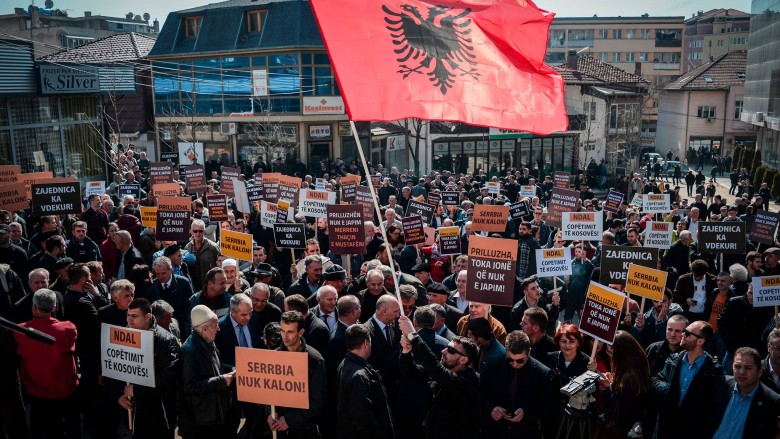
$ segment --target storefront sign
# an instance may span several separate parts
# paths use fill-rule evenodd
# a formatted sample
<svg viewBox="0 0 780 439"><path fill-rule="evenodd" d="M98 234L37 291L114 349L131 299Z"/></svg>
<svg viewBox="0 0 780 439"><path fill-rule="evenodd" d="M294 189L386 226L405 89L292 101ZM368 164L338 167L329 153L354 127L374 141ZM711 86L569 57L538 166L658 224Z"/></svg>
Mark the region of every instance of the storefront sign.
<svg viewBox="0 0 780 439"><path fill-rule="evenodd" d="M516 276L516 264L518 248L516 240L483 237L476 235L472 235L469 240L466 296L464 299L475 302L491 304L502 306L513 306L514 287Z"/></svg>
<svg viewBox="0 0 780 439"><path fill-rule="evenodd" d="M560 228L562 225L562 212L572 212L577 211L577 207L579 204L579 191L574 190L554 188L551 192L551 197L548 206L548 214L546 222L548 226Z"/></svg>
<svg viewBox="0 0 780 439"><path fill-rule="evenodd" d="M460 196L459 192L455 191L444 191L441 193L442 197L442 203L444 207L451 206L459 206L459 200Z"/></svg>
<svg viewBox="0 0 780 439"><path fill-rule="evenodd" d="M305 409L309 409L309 391L308 368L309 358L306 352L294 352L247 348L237 347L235 352L236 362L236 372L235 381L238 400L251 403Z"/></svg>
<svg viewBox="0 0 780 439"><path fill-rule="evenodd" d="M305 224L297 223L276 223L273 227L276 248L299 249L306 248L306 243Z"/></svg>
<svg viewBox="0 0 780 439"><path fill-rule="evenodd" d="M96 93L100 91L100 84L97 67L81 64L72 68L63 64L53 65L42 63L38 64L39 69L41 93L45 95L68 94Z"/></svg>
<svg viewBox="0 0 780 439"><path fill-rule="evenodd" d="M323 191L319 191L308 189L301 189L298 204L300 213L306 216L318 218L327 218L327 206L330 205L335 204L336 198L335 192Z"/></svg>
<svg viewBox="0 0 780 439"><path fill-rule="evenodd" d="M402 227L404 235L404 240L407 245L413 245L423 243L426 241L423 227L422 218L419 214L402 218Z"/></svg>
<svg viewBox="0 0 780 439"><path fill-rule="evenodd" d="M320 115L337 114L335 115L345 114L345 107L342 97L338 96L312 96L303 98L303 115Z"/></svg>
<svg viewBox="0 0 780 439"><path fill-rule="evenodd" d="M608 212L615 213L619 211L624 198L624 194L615 190L610 190L607 196L607 198L603 205L603 210Z"/></svg>
<svg viewBox="0 0 780 439"><path fill-rule="evenodd" d="M531 213L530 205L527 200L523 200L512 204L509 207L510 219L512 220L521 221L523 217L529 216Z"/></svg>
<svg viewBox="0 0 780 439"><path fill-rule="evenodd" d="M157 211L157 206L140 206L141 222L144 227L156 227Z"/></svg>
<svg viewBox="0 0 780 439"><path fill-rule="evenodd" d="M756 277L752 278L753 294L753 306L757 307L774 306L780 306L780 276L764 276L762 277Z"/></svg>
<svg viewBox="0 0 780 439"><path fill-rule="evenodd" d="M463 253L462 252L460 234L460 227L456 226L450 226L446 227L441 227L437 229L439 240L439 251L442 256L457 256Z"/></svg>
<svg viewBox="0 0 780 439"><path fill-rule="evenodd" d="M570 248L555 248L551 249L536 249L536 263L537 275L540 277L545 277L564 276L572 274L572 261Z"/></svg>
<svg viewBox="0 0 780 439"><path fill-rule="evenodd" d="M367 252L365 240L364 212L362 206L356 205L327 205L327 218L329 234L330 251L336 254L364 254Z"/></svg>
<svg viewBox="0 0 780 439"><path fill-rule="evenodd" d="M205 193L207 189L205 171L203 165L192 165L184 168L184 172L186 180L186 194L192 194Z"/></svg>
<svg viewBox="0 0 780 439"><path fill-rule="evenodd" d="M701 221L698 226L697 241L697 246L700 253L718 253L741 254L746 253L746 224L741 221L728 221L724 222L716 221L711 221L707 222Z"/></svg>
<svg viewBox="0 0 780 439"><path fill-rule="evenodd" d="M0 184L4 184L15 183L18 181L18 177L21 173L21 169L20 165L2 165L0 168Z"/></svg>
<svg viewBox="0 0 780 439"><path fill-rule="evenodd" d="M601 235L603 231L603 214L599 212L562 212L562 238L565 240L578 240L597 241L601 239Z"/></svg>
<svg viewBox="0 0 780 439"><path fill-rule="evenodd" d="M252 253L253 243L253 239L251 234L237 232L229 230L220 230L220 248L221 254L227 257L234 258L238 260L249 261L253 261Z"/></svg>
<svg viewBox="0 0 780 439"><path fill-rule="evenodd" d="M664 293L667 280L668 272L655 269L630 263L625 286L625 292L657 301L663 300Z"/></svg>
<svg viewBox="0 0 780 439"><path fill-rule="evenodd" d="M625 285L629 266L633 264L651 268L656 268L658 263L659 250L655 248L603 245L601 257L600 283L607 285L612 284L616 284Z"/></svg>
<svg viewBox="0 0 780 439"><path fill-rule="evenodd" d="M351 126L349 122L339 122L338 125L338 133L340 137L351 137L352 133Z"/></svg>
<svg viewBox="0 0 780 439"><path fill-rule="evenodd" d="M234 197L235 195L233 184L233 178L238 180L241 173L239 168L222 167L221 173L221 177L220 192L227 194L230 197Z"/></svg>
<svg viewBox="0 0 780 439"><path fill-rule="evenodd" d="M425 202L420 202L413 200L409 200L405 217L417 215L421 216L425 224L429 224L433 216L435 208L429 204Z"/></svg>
<svg viewBox="0 0 780 439"><path fill-rule="evenodd" d="M156 238L161 241L168 240L174 241L187 240L189 236L191 205L191 197L170 197L166 196L158 198L157 214L156 225Z"/></svg>
<svg viewBox="0 0 780 439"><path fill-rule="evenodd" d="M554 188L565 189L570 189L570 173L561 171L556 171L553 175L553 184Z"/></svg>
<svg viewBox="0 0 780 439"><path fill-rule="evenodd" d="M29 208L29 200L26 195L26 186L24 182L18 182L20 183L3 184L0 188L0 209L7 210L12 212Z"/></svg>
<svg viewBox="0 0 780 439"><path fill-rule="evenodd" d="M775 233L780 219L780 214L774 212L770 212L762 209L757 211L750 232L750 240L759 243L770 245L770 246L774 244Z"/></svg>
<svg viewBox="0 0 780 439"><path fill-rule="evenodd" d="M618 291L595 282L591 282L588 289L580 323L580 331L595 338L600 341L611 345L614 341L615 336L620 319L621 313L626 296Z"/></svg>
<svg viewBox="0 0 780 439"><path fill-rule="evenodd" d="M313 125L309 127L309 138L316 139L331 138L331 125Z"/></svg>
<svg viewBox="0 0 780 439"><path fill-rule="evenodd" d="M642 207L642 213L665 213L671 211L670 197L669 194L646 194L643 196Z"/></svg>
<svg viewBox="0 0 780 439"><path fill-rule="evenodd" d="M474 206L474 211L472 221L472 231L478 231L497 232L501 233L506 230L509 214L510 207L503 205L488 205L478 204Z"/></svg>
<svg viewBox="0 0 780 439"><path fill-rule="evenodd" d="M74 214L80 214L82 210L80 184L77 182L65 182L61 183L32 184L32 194L33 214L36 216L53 215Z"/></svg>
<svg viewBox="0 0 780 439"><path fill-rule="evenodd" d="M139 330L111 325L104 323L101 326L101 364L102 376L114 379L124 383L129 383L152 388L155 388L154 347L154 336L151 330Z"/></svg>
<svg viewBox="0 0 780 439"><path fill-rule="evenodd" d="M209 219L213 221L228 221L227 202L227 197L223 194L206 195L206 202L209 213Z"/></svg>
<svg viewBox="0 0 780 439"><path fill-rule="evenodd" d="M647 221L644 234L645 236L644 246L649 248L668 249L672 245L673 235L673 229L672 227L673 223L660 221Z"/></svg>

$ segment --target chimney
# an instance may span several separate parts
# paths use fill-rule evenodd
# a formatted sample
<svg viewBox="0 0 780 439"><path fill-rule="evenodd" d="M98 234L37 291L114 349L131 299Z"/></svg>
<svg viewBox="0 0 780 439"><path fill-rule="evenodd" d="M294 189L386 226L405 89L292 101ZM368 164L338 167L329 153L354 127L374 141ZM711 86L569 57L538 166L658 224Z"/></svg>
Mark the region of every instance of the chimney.
<svg viewBox="0 0 780 439"><path fill-rule="evenodd" d="M566 64L569 69L573 70L577 70L577 64L578 58L577 54L575 50L569 50L567 54L566 60Z"/></svg>
<svg viewBox="0 0 780 439"><path fill-rule="evenodd" d="M92 12L90 11L84 11L84 17L90 17L92 16Z"/></svg>
<svg viewBox="0 0 780 439"><path fill-rule="evenodd" d="M637 76L642 76L642 71L641 62L635 62L635 67L634 74Z"/></svg>
<svg viewBox="0 0 780 439"><path fill-rule="evenodd" d="M156 18L153 22L153 28L155 33L159 33L160 29L159 22Z"/></svg>

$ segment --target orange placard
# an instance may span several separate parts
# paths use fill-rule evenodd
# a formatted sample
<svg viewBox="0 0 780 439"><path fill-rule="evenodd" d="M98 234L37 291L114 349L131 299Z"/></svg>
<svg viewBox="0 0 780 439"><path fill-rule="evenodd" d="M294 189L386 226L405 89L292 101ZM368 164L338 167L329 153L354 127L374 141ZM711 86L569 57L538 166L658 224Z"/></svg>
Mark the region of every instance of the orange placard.
<svg viewBox="0 0 780 439"><path fill-rule="evenodd" d="M361 176L359 175L349 174L340 178L340 184L343 186L352 183L356 183L354 184L359 185L361 181Z"/></svg>
<svg viewBox="0 0 780 439"><path fill-rule="evenodd" d="M180 187L178 182L174 182L172 183L158 183L153 185L153 191L154 195L159 197L168 196L174 197L180 195Z"/></svg>
<svg viewBox="0 0 780 439"><path fill-rule="evenodd" d="M472 220L472 230L476 231L499 232L505 232L509 216L509 206L501 205L486 205L478 204L474 206L474 214Z"/></svg>
<svg viewBox="0 0 780 439"><path fill-rule="evenodd" d="M21 169L20 165L0 165L0 184L5 184L14 183L18 182L18 177L21 173Z"/></svg>
<svg viewBox="0 0 780 439"><path fill-rule="evenodd" d="M142 349L141 336L140 331L138 331L111 326L109 331L110 337L110 343L138 349Z"/></svg>
<svg viewBox="0 0 780 439"><path fill-rule="evenodd" d="M141 219L143 227L156 227L157 212L158 208L149 206L140 206Z"/></svg>
<svg viewBox="0 0 780 439"><path fill-rule="evenodd" d="M157 206L158 210L179 212L184 211L190 211L192 201L190 197L165 196L161 196L157 198Z"/></svg>
<svg viewBox="0 0 780 439"><path fill-rule="evenodd" d="M30 207L29 200L26 194L26 186L24 182L17 183L5 184L0 187L0 209L12 211L23 210Z"/></svg>
<svg viewBox="0 0 780 439"><path fill-rule="evenodd" d="M309 409L308 354L305 352L296 352L280 351L235 347L236 367L236 381L238 401L292 408Z"/></svg>

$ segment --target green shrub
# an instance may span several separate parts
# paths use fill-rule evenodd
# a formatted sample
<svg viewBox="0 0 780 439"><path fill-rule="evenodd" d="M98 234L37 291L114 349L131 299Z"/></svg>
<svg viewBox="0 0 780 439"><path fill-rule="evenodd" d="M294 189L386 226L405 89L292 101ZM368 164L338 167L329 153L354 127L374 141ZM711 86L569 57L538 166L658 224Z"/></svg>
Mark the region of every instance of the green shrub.
<svg viewBox="0 0 780 439"><path fill-rule="evenodd" d="M742 156L739 169L745 168L750 173L753 159L755 150L748 148L746 148L743 153Z"/></svg>
<svg viewBox="0 0 780 439"><path fill-rule="evenodd" d="M755 171L752 181L754 182L754 186L758 187L763 180L768 174L769 169L768 168L764 166L759 166Z"/></svg>
<svg viewBox="0 0 780 439"><path fill-rule="evenodd" d="M750 172L755 173L758 168L762 166L762 155L760 150L756 149L754 153L754 155L752 163ZM753 181L757 181L755 179L755 177Z"/></svg>
<svg viewBox="0 0 780 439"><path fill-rule="evenodd" d="M774 200L776 200L780 199L780 173L776 173L772 181L771 188L771 195Z"/></svg>
<svg viewBox="0 0 780 439"><path fill-rule="evenodd" d="M740 167L739 166L741 161L741 157L744 150L744 149L745 148L740 145L735 148L733 153L732 156L732 170L734 170L738 172L740 171Z"/></svg>

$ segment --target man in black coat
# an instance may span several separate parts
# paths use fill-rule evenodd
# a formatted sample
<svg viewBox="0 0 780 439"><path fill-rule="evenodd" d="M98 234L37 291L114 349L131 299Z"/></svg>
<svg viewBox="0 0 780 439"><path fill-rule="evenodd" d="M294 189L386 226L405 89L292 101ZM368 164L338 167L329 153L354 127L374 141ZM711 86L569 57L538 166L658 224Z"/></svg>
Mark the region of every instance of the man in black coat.
<svg viewBox="0 0 780 439"><path fill-rule="evenodd" d="M365 323L372 333L372 350L369 361L382 375L385 384L390 394L390 400L394 401L394 392L399 374L398 357L400 350L400 335L394 321L400 316L400 305L396 297L387 294L380 296L376 303L376 311Z"/></svg>
<svg viewBox="0 0 780 439"><path fill-rule="evenodd" d="M767 343L768 353L767 357L763 360L761 365L764 371L761 376L761 382L775 392L780 393L780 365L780 329L774 329L769 333Z"/></svg>
<svg viewBox="0 0 780 439"><path fill-rule="evenodd" d="M249 291L249 294L252 302L253 312L258 318L258 324L261 329L264 329L270 322L279 322L282 312L278 306L270 302L270 286L263 283L255 283Z"/></svg>
<svg viewBox="0 0 780 439"><path fill-rule="evenodd" d="M84 263L92 261L101 261L101 256L99 246L97 243L87 236L87 224L83 221L77 221L72 225L73 238L67 243L66 254L70 257L74 259L74 262L80 262Z"/></svg>
<svg viewBox="0 0 780 439"><path fill-rule="evenodd" d="M445 325L436 329L440 336L447 331L453 329L457 329L457 324L461 317L468 314L466 312L462 312L457 308L445 302L449 297L449 292L446 287L439 283L435 283L427 288L427 296L430 304L437 304L443 308L445 312Z"/></svg>
<svg viewBox="0 0 780 439"><path fill-rule="evenodd" d="M693 250L692 243L693 240L690 232L686 230L680 233L680 237L666 252L664 256L664 266L668 268L674 268L677 274L681 276L690 272L690 262L692 259L692 255L695 251Z"/></svg>
<svg viewBox="0 0 780 439"><path fill-rule="evenodd" d="M322 258L318 255L309 255L304 260L305 272L296 280L292 284L287 291L287 297L295 294L299 294L305 298L310 296L315 293L318 288L322 285L323 279L323 269Z"/></svg>
<svg viewBox="0 0 780 439"><path fill-rule="evenodd" d="M371 354L372 346L372 340L370 330L364 325L357 324L351 326L345 331L346 355L338 370L337 404L338 428L338 437L345 439L392 439L396 438L387 398L387 394L380 374L367 361Z"/></svg>
<svg viewBox="0 0 780 439"><path fill-rule="evenodd" d="M191 329L189 322L189 298L195 294L191 281L187 277L173 274L173 270L172 261L166 256L160 256L153 262L153 268L156 278L153 282L151 289L145 289L144 291L154 293L154 297L147 297L148 300L153 303L157 300L161 299L166 301L173 307L174 311L173 317L181 324L182 338L188 337Z"/></svg>
<svg viewBox="0 0 780 439"><path fill-rule="evenodd" d="M703 349L715 334L708 322L696 321L689 324L685 330L681 345L683 352L673 355L667 360L662 371L652 379L653 392L658 401L659 413L656 430L656 437L712 438L719 421L717 410L726 398L725 384L721 366Z"/></svg>
<svg viewBox="0 0 780 439"><path fill-rule="evenodd" d="M724 361L730 361L735 351L741 347L752 347L758 350L762 355L766 355L766 346L762 341L762 336L767 325L773 317L773 307L753 307L753 288L751 282L745 295L734 297L728 300L725 307L718 320L718 332L726 345L727 355Z"/></svg>
<svg viewBox="0 0 780 439"><path fill-rule="evenodd" d="M101 322L122 327L127 325L127 311L130 304L134 299L135 285L129 281L125 280L118 280L111 284L110 292L111 304L101 307L98 311L98 316Z"/></svg>
<svg viewBox="0 0 780 439"><path fill-rule="evenodd" d="M314 316L310 311L305 298L300 295L297 294L286 297L285 301L285 311L296 311L302 315L304 319L304 335L307 345L315 349L321 354L327 351L330 334L328 328L322 320ZM327 289L332 287L323 287Z"/></svg>
<svg viewBox="0 0 780 439"><path fill-rule="evenodd" d="M134 265L139 265L146 264L139 250L133 246L133 244L130 232L123 230L117 232L118 249L120 253L120 259L116 275L113 277L120 279L125 279Z"/></svg>

